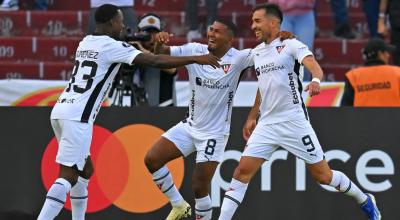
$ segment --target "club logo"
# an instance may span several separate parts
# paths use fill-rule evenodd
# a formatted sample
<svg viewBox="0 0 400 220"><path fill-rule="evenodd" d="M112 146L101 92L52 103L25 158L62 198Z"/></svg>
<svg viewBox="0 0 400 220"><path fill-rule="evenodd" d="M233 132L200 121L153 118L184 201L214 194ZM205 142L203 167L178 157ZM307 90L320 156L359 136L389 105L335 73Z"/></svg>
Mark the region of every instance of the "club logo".
<svg viewBox="0 0 400 220"><path fill-rule="evenodd" d="M232 64L224 64L222 65L221 66L221 67L225 73L226 75L230 69L231 65Z"/></svg>
<svg viewBox="0 0 400 220"><path fill-rule="evenodd" d="M279 53L284 49L285 45L280 45L282 46L276 46L277 52Z"/></svg>

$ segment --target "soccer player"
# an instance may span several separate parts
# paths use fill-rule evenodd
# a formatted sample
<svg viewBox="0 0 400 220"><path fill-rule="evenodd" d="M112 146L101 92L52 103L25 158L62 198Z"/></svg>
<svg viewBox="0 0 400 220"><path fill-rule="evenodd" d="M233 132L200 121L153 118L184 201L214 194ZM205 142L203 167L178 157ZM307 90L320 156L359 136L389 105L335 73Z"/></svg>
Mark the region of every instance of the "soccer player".
<svg viewBox="0 0 400 220"><path fill-rule="evenodd" d="M166 220L174 220L191 215L191 206L184 200L173 182L172 176L165 165L170 161L182 156L186 157L193 152L197 152L196 163L192 178L192 186L195 196L196 219L211 219L212 211L211 200L209 196L209 186L217 165L221 161L229 135L233 98L237 88L241 74L250 64L244 63L245 59L249 54L250 50L239 51L231 46L236 32L236 27L231 21L217 20L210 27L207 34L208 44L190 43L180 46L165 46L159 47L161 53L177 56L212 54L220 58L221 68L215 69L195 64L186 66L189 76L189 83L191 94L188 117L164 133L148 152L145 158L145 163L155 182L160 189L169 199L173 207ZM169 33L163 32L157 35L158 46L169 41Z"/></svg>
<svg viewBox="0 0 400 220"><path fill-rule="evenodd" d="M196 151L196 163L192 178L192 186L195 196L195 207L196 219L207 220L211 219L212 213L212 206L209 194L209 186L217 166L222 158L229 134L233 100L240 78L241 73L248 67L253 65L247 57L251 49L239 50L232 47L232 43L236 34L236 27L232 22L221 19L217 19L210 27L207 34L208 44L191 43L180 46L165 46L171 36L165 32L159 33L156 38L157 42L156 46L161 53L179 56L213 54L221 59L221 69L213 69L206 66L195 64L187 65L191 95L188 114L187 118L164 133L148 152L145 158L145 163L155 182L160 189L169 199L173 208L166 220L174 220L191 215L191 207L182 197L173 182L172 176L165 165L170 161L182 156L186 157ZM291 33L282 33L282 38L292 37Z"/></svg>
<svg viewBox="0 0 400 220"><path fill-rule="evenodd" d="M93 165L89 155L89 151L92 135L93 123L111 83L122 63L144 65L149 65L161 68L169 68L181 66L193 63L203 64L205 68L219 67L218 58L212 55L191 56L183 57L174 57L163 55L144 54L125 42L118 41L124 27L122 14L117 6L106 4L99 7L95 13L96 27L95 34L87 36L81 41L76 52L75 65L70 82L61 95L51 113L51 123L59 144L56 162L60 164L60 172L59 177L48 191L44 205L39 215L38 220L50 220L56 217L64 205L68 193L70 192L73 220L80 220L84 219L88 195L87 191L88 181L93 172Z"/></svg>
<svg viewBox="0 0 400 220"><path fill-rule="evenodd" d="M309 117L301 94L303 88L301 71L304 65L311 73L313 77L312 81L305 89L312 96L319 94L320 90L320 81L323 75L322 71L312 54L304 44L295 39L289 39L282 42L277 38L282 20L282 13L277 5L267 4L256 7L253 12L252 23L252 29L255 33L257 40L261 42L251 53L250 59L253 59L258 79L258 90L255 102L243 129L243 136L248 141L238 166L235 170L229 189L225 194L219 220L230 220L243 199L249 183L256 172L264 162L270 158L272 153L280 147L284 148L306 162L308 169L315 180L321 184L332 186L339 191L352 197L357 201L370 220L379 220L381 216L372 195L363 193L344 173L331 169L324 158L324 154L316 135L309 121ZM256 119L260 117L256 125Z"/></svg>

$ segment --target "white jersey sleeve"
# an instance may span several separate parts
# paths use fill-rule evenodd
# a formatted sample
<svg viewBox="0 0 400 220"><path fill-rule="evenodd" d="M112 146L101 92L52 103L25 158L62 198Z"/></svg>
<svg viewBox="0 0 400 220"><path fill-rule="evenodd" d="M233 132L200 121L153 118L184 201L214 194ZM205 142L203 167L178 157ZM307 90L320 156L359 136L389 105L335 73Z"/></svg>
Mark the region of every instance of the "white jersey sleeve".
<svg viewBox="0 0 400 220"><path fill-rule="evenodd" d="M197 43L189 43L179 46L171 46L170 49L170 55L173 56L191 56L195 54L196 48L202 47L204 45Z"/></svg>
<svg viewBox="0 0 400 220"><path fill-rule="evenodd" d="M107 53L108 59L112 62L131 64L138 54L142 53L141 52L131 45L125 42L117 41L112 42L113 45L110 48L109 52Z"/></svg>
<svg viewBox="0 0 400 220"><path fill-rule="evenodd" d="M296 61L297 59L299 63L302 64L302 62L305 57L313 54L305 44L296 39L291 39L287 41L290 41L288 45L290 48L290 52L292 56Z"/></svg>
<svg viewBox="0 0 400 220"><path fill-rule="evenodd" d="M244 49L243 51L242 49L242 53L244 57L241 60L242 68L245 69L251 66L254 66L254 61L252 49Z"/></svg>

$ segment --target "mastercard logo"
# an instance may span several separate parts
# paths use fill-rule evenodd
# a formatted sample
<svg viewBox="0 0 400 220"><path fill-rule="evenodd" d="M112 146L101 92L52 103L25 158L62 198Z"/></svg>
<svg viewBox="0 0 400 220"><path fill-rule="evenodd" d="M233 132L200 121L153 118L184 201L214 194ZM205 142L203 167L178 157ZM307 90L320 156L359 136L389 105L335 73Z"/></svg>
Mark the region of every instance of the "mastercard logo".
<svg viewBox="0 0 400 220"><path fill-rule="evenodd" d="M57 100L63 91L64 91L65 87L61 87L55 87L38 90L35 91L27 94L19 98L10 105L14 106L53 106L56 104ZM102 105L103 106L109 106L109 104L107 100L105 100Z"/></svg>
<svg viewBox="0 0 400 220"><path fill-rule="evenodd" d="M121 128L113 132L100 126L94 125L92 142L91 147L91 157L96 171L90 180L88 189L89 195L87 212L91 213L101 211L113 205L127 212L136 213L145 213L154 211L159 209L168 203L167 199L152 180L152 176L147 170L144 164L144 157L147 152L164 131L157 127L146 124L132 124ZM47 191L57 178L59 171L59 165L55 162L58 146L56 138L53 138L47 146L42 159L41 167L42 181ZM175 184L179 189L183 181L184 173L184 162L182 157L169 163L168 167L173 175ZM64 208L71 209L69 197Z"/></svg>

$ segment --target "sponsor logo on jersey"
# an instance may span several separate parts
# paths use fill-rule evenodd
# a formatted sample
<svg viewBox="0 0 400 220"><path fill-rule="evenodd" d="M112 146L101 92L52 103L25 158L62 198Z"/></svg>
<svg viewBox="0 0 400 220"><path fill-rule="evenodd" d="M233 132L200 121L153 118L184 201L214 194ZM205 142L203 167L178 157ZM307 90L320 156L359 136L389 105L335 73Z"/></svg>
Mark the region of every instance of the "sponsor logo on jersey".
<svg viewBox="0 0 400 220"><path fill-rule="evenodd" d="M283 49L285 46L286 45L279 45L281 46L276 46L276 49L279 54Z"/></svg>
<svg viewBox="0 0 400 220"><path fill-rule="evenodd" d="M196 77L196 85L203 87L205 87L211 89L224 89L229 88L229 84L223 84L219 81L217 79L217 81L210 79L203 79L199 77Z"/></svg>
<svg viewBox="0 0 400 220"><path fill-rule="evenodd" d="M74 104L73 103L75 102L75 99L71 98L72 99L63 98L59 99L61 98L57 99L57 103Z"/></svg>
<svg viewBox="0 0 400 220"><path fill-rule="evenodd" d="M266 74L272 71L276 71L285 69L285 66L284 65L276 66L275 63L271 62L273 63L268 63L260 66L256 68L256 73L258 77L261 74Z"/></svg>
<svg viewBox="0 0 400 220"><path fill-rule="evenodd" d="M288 74L289 82L289 86L290 86L293 98L293 104L298 104L299 102L299 98L297 94L296 88L293 78L294 80L293 73L291 72L289 73Z"/></svg>
<svg viewBox="0 0 400 220"><path fill-rule="evenodd" d="M231 64L225 64L221 65L221 67L225 73L226 74L227 74L231 66Z"/></svg>

